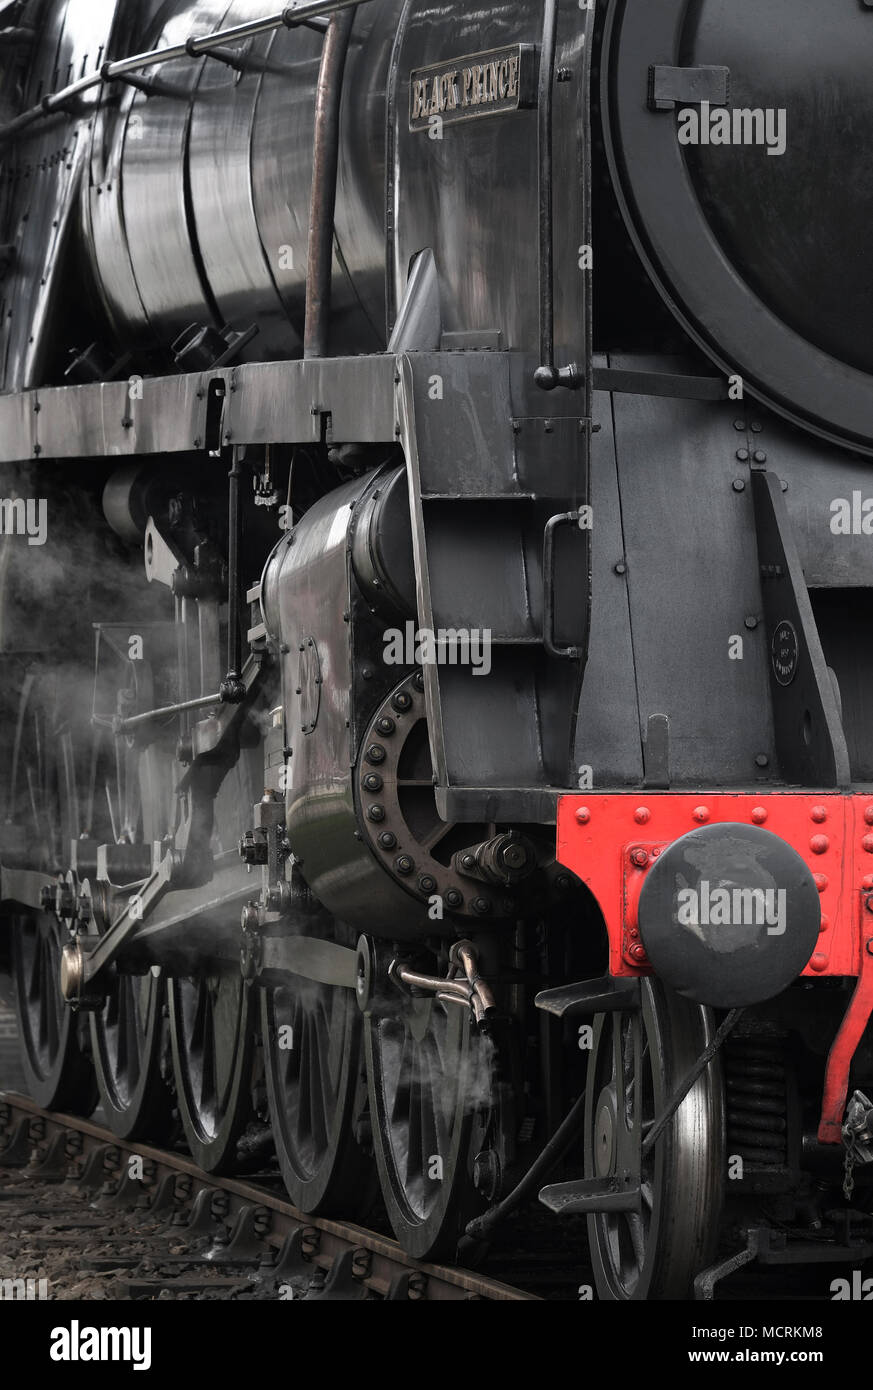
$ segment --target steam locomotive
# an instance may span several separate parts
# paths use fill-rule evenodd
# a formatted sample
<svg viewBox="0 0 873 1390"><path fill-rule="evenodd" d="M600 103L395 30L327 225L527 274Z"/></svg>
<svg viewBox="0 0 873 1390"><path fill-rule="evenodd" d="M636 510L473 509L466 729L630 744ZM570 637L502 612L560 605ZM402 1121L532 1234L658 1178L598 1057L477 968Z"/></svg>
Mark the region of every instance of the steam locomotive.
<svg viewBox="0 0 873 1390"><path fill-rule="evenodd" d="M12 0L0 5L2 700L1 959L17 1011L28 1087L41 1106L87 1114L98 1104L120 1139L166 1140L178 1123L198 1165L225 1172L272 1144L293 1202L303 1211L366 1218L376 1190L397 1238L413 1256L474 1258L528 1197L559 1218L583 1214L600 1299L708 1298L741 1265L873 1259L870 1162L873 1157L873 730L863 624L873 580L868 462L873 451L866 131L873 14L856 0L832 4L824 30L814 0L588 0L301 0L273 13L266 0Z"/></svg>

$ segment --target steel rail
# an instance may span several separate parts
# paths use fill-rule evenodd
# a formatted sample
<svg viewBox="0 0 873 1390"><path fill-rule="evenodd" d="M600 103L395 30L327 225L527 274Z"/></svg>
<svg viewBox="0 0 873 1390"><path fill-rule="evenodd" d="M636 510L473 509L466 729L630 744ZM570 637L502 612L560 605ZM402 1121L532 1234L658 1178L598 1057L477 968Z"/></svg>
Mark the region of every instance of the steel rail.
<svg viewBox="0 0 873 1390"><path fill-rule="evenodd" d="M25 1169L33 1146L50 1152L63 1146L60 1163L84 1162L102 1148L107 1165L105 1176L122 1179L129 1170L128 1157L139 1156L148 1172L147 1191L152 1194L173 1175L190 1180L201 1191L212 1191L227 1196L227 1213L222 1218L230 1227L243 1211L259 1210L269 1217L269 1227L263 1238L267 1246L279 1251L286 1238L300 1231L311 1252L312 1269L328 1271L349 1251L367 1253L360 1281L376 1294L385 1297L398 1277L411 1276L409 1299L427 1301L539 1301L535 1295L468 1270L421 1262L412 1258L393 1240L352 1223L308 1216L269 1189L252 1182L204 1173L189 1157L143 1144L128 1143L89 1120L43 1110L27 1097L0 1091L0 1137L6 1135L6 1146L0 1149L0 1176L4 1170L4 1157L17 1141L28 1155L14 1167ZM193 1191L186 1199L186 1206L194 1199ZM58 1138L66 1136L66 1145Z"/></svg>
<svg viewBox="0 0 873 1390"><path fill-rule="evenodd" d="M103 62L98 72L89 75L54 93L46 95L37 106L31 108L0 129L0 143L9 140L38 121L65 109L79 97L96 88L134 73L172 61L208 55L211 49L230 43L255 37L285 27L290 29L306 24L311 20L337 13L373 0L300 0L277 13L223 30L189 39L185 42L136 54L124 59Z"/></svg>

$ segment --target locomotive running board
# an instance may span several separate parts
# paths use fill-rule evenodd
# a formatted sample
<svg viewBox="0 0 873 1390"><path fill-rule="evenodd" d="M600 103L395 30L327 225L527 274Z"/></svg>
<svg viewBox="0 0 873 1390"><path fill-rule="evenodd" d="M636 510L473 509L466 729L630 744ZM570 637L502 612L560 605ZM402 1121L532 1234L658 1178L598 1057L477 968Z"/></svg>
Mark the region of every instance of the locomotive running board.
<svg viewBox="0 0 873 1390"><path fill-rule="evenodd" d="M640 979L606 977L539 992L535 999L536 1007L559 1018L569 1018L621 1011L638 1012L641 1004Z"/></svg>
<svg viewBox="0 0 873 1390"><path fill-rule="evenodd" d="M539 1201L557 1215L608 1213L639 1211L642 1200L641 1186L620 1187L617 1179L612 1177L604 1179L586 1179L550 1185L542 1189L539 1194Z"/></svg>

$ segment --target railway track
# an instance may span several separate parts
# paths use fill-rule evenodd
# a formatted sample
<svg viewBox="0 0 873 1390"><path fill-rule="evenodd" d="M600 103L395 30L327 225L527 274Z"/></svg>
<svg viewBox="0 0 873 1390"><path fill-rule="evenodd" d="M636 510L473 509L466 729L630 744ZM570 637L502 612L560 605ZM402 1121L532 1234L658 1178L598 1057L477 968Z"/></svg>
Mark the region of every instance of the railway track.
<svg viewBox="0 0 873 1390"><path fill-rule="evenodd" d="M413 1261L394 1240L356 1225L306 1216L287 1203L270 1177L249 1181L206 1174L182 1153L120 1142L108 1131L84 1119L45 1111L21 1095L0 1092L0 1225L4 1233L0 1278L25 1280L25 1297L140 1299L203 1298L264 1301L274 1299L426 1301L537 1301L537 1295L472 1271Z"/></svg>

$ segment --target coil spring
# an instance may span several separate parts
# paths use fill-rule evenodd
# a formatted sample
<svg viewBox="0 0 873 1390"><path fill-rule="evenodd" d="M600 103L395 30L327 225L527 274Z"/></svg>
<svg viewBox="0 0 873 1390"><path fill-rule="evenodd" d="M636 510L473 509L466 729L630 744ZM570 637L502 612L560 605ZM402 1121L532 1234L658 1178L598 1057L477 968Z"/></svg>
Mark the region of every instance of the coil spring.
<svg viewBox="0 0 873 1390"><path fill-rule="evenodd" d="M756 1169L767 1168L785 1169L788 1165L786 1065L783 1039L759 1036L733 1038L728 1045L725 1062L728 1154L741 1156L744 1163Z"/></svg>

